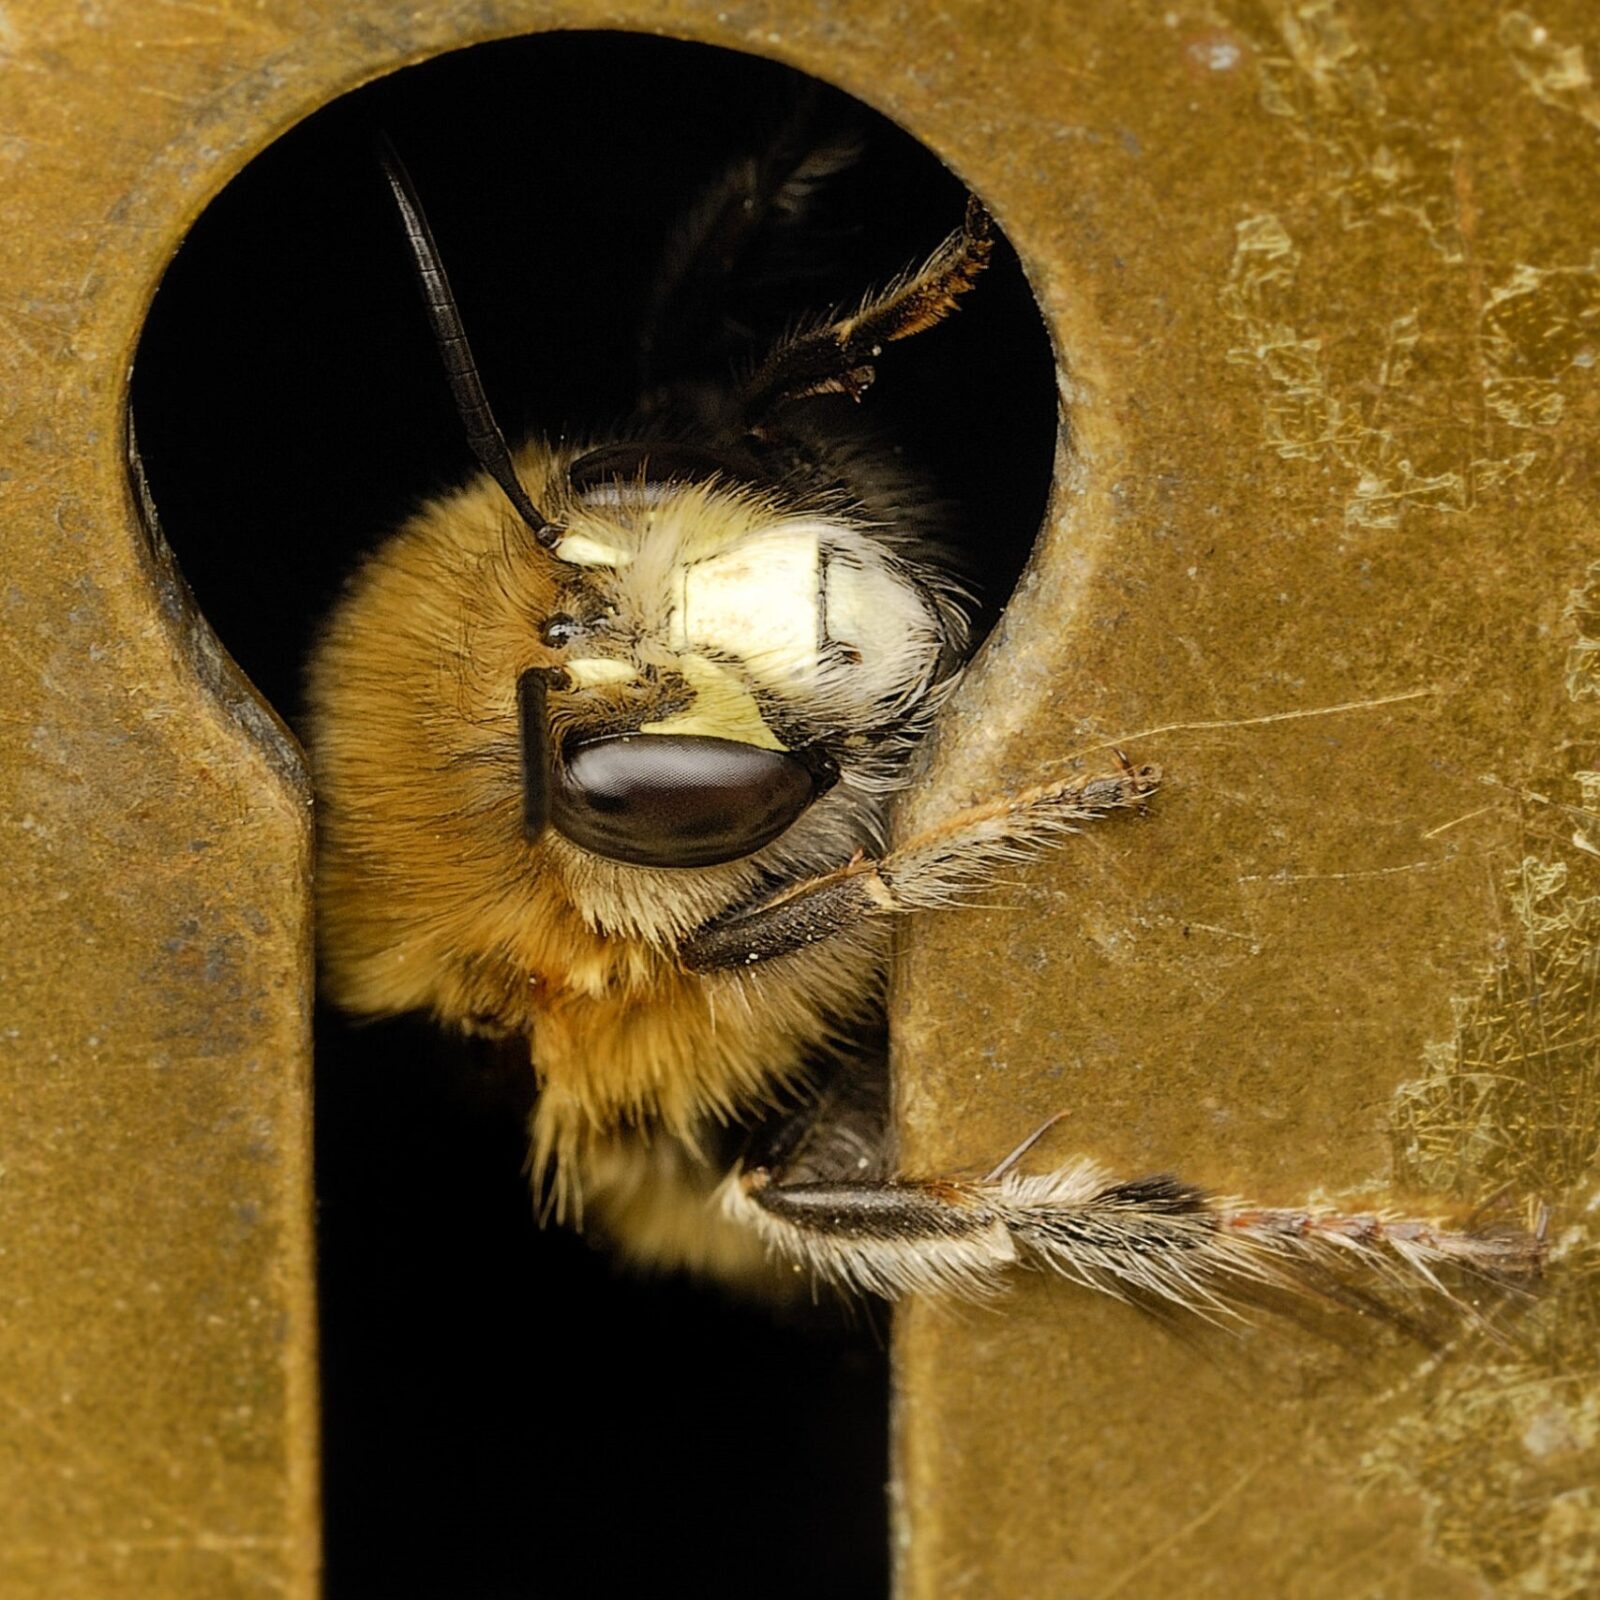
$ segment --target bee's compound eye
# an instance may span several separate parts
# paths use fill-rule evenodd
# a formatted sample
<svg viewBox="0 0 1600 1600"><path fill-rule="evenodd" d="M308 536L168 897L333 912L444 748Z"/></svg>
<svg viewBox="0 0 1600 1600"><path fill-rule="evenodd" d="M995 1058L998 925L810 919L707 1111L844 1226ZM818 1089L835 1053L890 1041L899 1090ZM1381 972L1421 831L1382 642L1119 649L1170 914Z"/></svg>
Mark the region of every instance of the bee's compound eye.
<svg viewBox="0 0 1600 1600"><path fill-rule="evenodd" d="M551 819L556 829L575 844L598 855L633 865L660 867L697 867L726 863L754 853L779 836L838 778L837 767L820 752L785 753L707 735L613 735L575 746L552 778Z"/></svg>

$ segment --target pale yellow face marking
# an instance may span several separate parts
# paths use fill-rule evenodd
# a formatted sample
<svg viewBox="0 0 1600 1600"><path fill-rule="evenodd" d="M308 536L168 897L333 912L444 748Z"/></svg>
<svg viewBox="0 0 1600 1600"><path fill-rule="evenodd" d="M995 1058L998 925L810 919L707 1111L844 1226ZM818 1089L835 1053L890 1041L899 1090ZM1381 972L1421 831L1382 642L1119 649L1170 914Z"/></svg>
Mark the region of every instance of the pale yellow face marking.
<svg viewBox="0 0 1600 1600"><path fill-rule="evenodd" d="M563 536L554 552L560 560L577 566L606 567L616 569L624 567L632 560L632 552L620 546L612 545L585 533L569 532Z"/></svg>
<svg viewBox="0 0 1600 1600"><path fill-rule="evenodd" d="M789 686L817 670L820 642L821 537L817 524L778 528L733 550L683 567L677 574L670 640L675 648L707 648L738 656L759 679L777 689Z"/></svg>
<svg viewBox="0 0 1600 1600"><path fill-rule="evenodd" d="M676 665L695 694L687 710L641 726L640 733L713 736L775 750L786 749L762 717L756 700L739 677L701 652L706 649L737 656L755 677L774 688L789 688L817 671L821 652L824 522L800 522L777 526L729 551L683 561L672 574L667 641L678 655ZM562 538L555 554L569 564L620 569L630 565L634 552L589 533L571 532ZM566 663L566 670L579 688L628 682L636 676L632 666L606 658L582 658Z"/></svg>
<svg viewBox="0 0 1600 1600"><path fill-rule="evenodd" d="M609 658L578 658L564 662L564 670L577 687L583 688L630 682L636 677L635 670L629 663Z"/></svg>
<svg viewBox="0 0 1600 1600"><path fill-rule="evenodd" d="M832 639L866 654L876 631L882 633L886 619L906 618L911 602L904 585L883 567L867 567L849 560L837 560L830 564L827 574L826 601L827 630ZM919 604L909 613L927 625L927 619Z"/></svg>
<svg viewBox="0 0 1600 1600"><path fill-rule="evenodd" d="M643 724L639 731L645 734L688 734L717 737L777 751L785 749L761 717L757 703L738 678L717 663L692 652L679 657L678 667L696 694L688 710L659 721Z"/></svg>

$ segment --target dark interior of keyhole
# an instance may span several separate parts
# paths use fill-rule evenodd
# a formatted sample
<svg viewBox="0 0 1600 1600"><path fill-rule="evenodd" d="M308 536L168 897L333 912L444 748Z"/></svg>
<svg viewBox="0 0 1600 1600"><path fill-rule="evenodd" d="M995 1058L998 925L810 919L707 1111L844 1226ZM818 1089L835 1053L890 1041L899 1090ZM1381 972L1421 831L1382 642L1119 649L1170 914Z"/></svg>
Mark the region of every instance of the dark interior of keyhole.
<svg viewBox="0 0 1600 1600"><path fill-rule="evenodd" d="M528 1075L493 1069L410 1020L355 1030L324 1014L317 1033L317 1130L329 1598L620 1595L678 1583L694 1593L864 1597L887 1593L885 1317L871 1309L780 1320L700 1286L628 1278L570 1233L538 1230L521 1168ZM469 464L370 147L380 125L403 151L428 205L489 389L507 432L600 429L630 407L637 312L669 223L721 167L765 137L798 75L760 59L633 35L556 35L476 48L397 74L318 113L255 160L202 216L164 280L138 353L132 394L139 442L163 528L208 619L259 689L294 724L301 666L319 617L358 555L431 489L465 475ZM987 279L950 324L895 348L867 402L874 422L945 497L989 625L1019 575L1045 506L1055 435L1054 361L1020 268L1003 242ZM962 186L916 141L860 107L861 156L820 198L806 277L759 291L792 315L850 298L925 254L961 217Z"/></svg>

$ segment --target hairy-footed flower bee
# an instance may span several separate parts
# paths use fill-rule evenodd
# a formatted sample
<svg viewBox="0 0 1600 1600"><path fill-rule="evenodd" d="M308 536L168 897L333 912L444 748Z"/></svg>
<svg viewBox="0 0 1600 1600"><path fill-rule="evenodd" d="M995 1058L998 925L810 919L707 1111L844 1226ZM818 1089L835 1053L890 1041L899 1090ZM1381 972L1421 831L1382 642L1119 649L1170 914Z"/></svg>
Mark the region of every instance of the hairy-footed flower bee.
<svg viewBox="0 0 1600 1600"><path fill-rule="evenodd" d="M1156 769L1131 766L997 796L916 836L893 837L890 805L969 656L969 606L929 495L881 442L816 405L826 395L862 399L901 342L935 328L982 286L991 226L978 202L928 259L846 312L819 316L708 371L720 285L773 217L795 211L847 154L790 128L763 159L738 165L684 217L658 282L634 416L605 436L507 446L489 411L429 224L397 158L384 156L449 379L483 474L420 509L367 560L331 617L310 667L311 742L321 813L320 905L325 977L337 1004L368 1017L417 1011L524 1051L539 1088L532 1120L533 1169L553 1215L602 1231L626 1257L758 1283L819 1277L870 1292L990 1293L1013 1266L1037 1265L1102 1290L1211 1309L1233 1288L1282 1277L1304 1258L1372 1257L1428 1278L1439 1261L1516 1271L1538 1255L1523 1236L1461 1232L1383 1217L1245 1208L1166 1176L1119 1180L1080 1160L1038 1176L1017 1171L1030 1139L983 1177L909 1177L894 1170L880 1020L892 916L952 904L1011 862L1155 793Z"/></svg>

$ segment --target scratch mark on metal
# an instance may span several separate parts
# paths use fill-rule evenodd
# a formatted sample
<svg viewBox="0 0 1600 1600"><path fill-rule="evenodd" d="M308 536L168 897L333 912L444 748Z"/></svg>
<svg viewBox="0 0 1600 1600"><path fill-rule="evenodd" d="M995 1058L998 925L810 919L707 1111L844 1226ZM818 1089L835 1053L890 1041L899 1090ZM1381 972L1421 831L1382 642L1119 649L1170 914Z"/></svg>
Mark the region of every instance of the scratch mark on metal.
<svg viewBox="0 0 1600 1600"><path fill-rule="evenodd" d="M37 347L24 337L18 329L17 320L8 313L0 313L0 327L4 328L6 336L5 344L0 344L0 355L14 371L24 364L17 358L23 354L36 365L43 365L45 359Z"/></svg>
<svg viewBox="0 0 1600 1600"><path fill-rule="evenodd" d="M1172 723L1120 734L1045 763L1050 767L1078 760L1085 756L1170 733L1223 731L1381 709L1388 706L1441 696L1445 691L1438 687L1428 687L1385 696L1318 707L1263 714L1241 718Z"/></svg>
<svg viewBox="0 0 1600 1600"><path fill-rule="evenodd" d="M1480 317L1479 341L1484 359L1484 404L1490 413L1511 428L1526 431L1553 428L1564 416L1567 402L1562 383L1594 363L1600 338L1600 274L1593 252L1586 263L1541 268L1523 263L1514 267L1507 279L1489 292Z"/></svg>
<svg viewBox="0 0 1600 1600"><path fill-rule="evenodd" d="M1277 215L1262 212L1237 224L1234 260L1220 296L1223 312L1242 329L1242 341L1227 352L1229 363L1256 367L1267 385L1263 441L1283 459L1336 462L1354 478L1344 508L1346 525L1356 530L1398 528L1408 511L1456 512L1466 510L1478 493L1525 472L1536 456L1526 450L1498 459L1462 460L1453 435L1448 442L1450 458L1420 468L1412 459L1419 447L1433 449L1431 442L1382 424L1405 396L1423 329L1416 308L1389 320L1373 376L1354 385L1335 382L1328 369L1321 338L1302 336L1290 315L1300 252Z"/></svg>
<svg viewBox="0 0 1600 1600"><path fill-rule="evenodd" d="M1600 1577L1600 1499L1593 1490L1600 1471L1600 1251L1591 1235L1600 1134L1600 1083L1596 1023L1600 1015L1600 886L1593 863L1527 856L1495 886L1506 931L1476 993L1454 999L1455 1036L1425 1046L1422 1072L1396 1092L1393 1133L1397 1178L1410 1188L1472 1200L1488 1193L1538 1197L1558 1207L1549 1290L1518 1319L1516 1335L1479 1361L1441 1365L1429 1371L1420 1401L1361 1461L1367 1487L1424 1496L1431 1541L1439 1555L1493 1583L1495 1593L1576 1597L1596 1593Z"/></svg>
<svg viewBox="0 0 1600 1600"><path fill-rule="evenodd" d="M1263 1463L1257 1462L1246 1470L1197 1515L1153 1546L1096 1594L1093 1600L1110 1600L1155 1563L1210 1522L1235 1500L1263 1469Z"/></svg>
<svg viewBox="0 0 1600 1600"><path fill-rule="evenodd" d="M173 1552L228 1553L238 1550L286 1550L291 1541L285 1536L222 1535L202 1530L192 1535L125 1539L109 1536L74 1543L71 1548L74 1555L98 1550L116 1556L152 1552ZM0 1560L10 1559L60 1561L65 1553L60 1543L0 1545Z"/></svg>
<svg viewBox="0 0 1600 1600"><path fill-rule="evenodd" d="M1378 425L1391 398L1404 392L1422 330L1416 309L1390 320L1375 373L1352 400L1329 376L1321 338L1303 336L1286 314L1299 263L1298 248L1277 215L1263 212L1237 223L1234 260L1220 296L1223 312L1242 329L1242 342L1227 351L1229 363L1256 367L1266 382L1265 443L1284 459L1338 462L1354 475L1354 486L1345 506L1346 525L1360 528L1395 528L1408 510L1457 511L1467 509L1469 481L1461 470L1419 471L1392 429Z"/></svg>
<svg viewBox="0 0 1600 1600"><path fill-rule="evenodd" d="M1392 112L1380 73L1367 53L1340 0L1308 0L1274 9L1278 41L1261 43L1259 101L1267 114L1284 119L1293 138L1313 148L1326 171L1325 192L1338 203L1341 220L1347 231L1369 226L1376 218L1401 218L1420 228L1431 246L1453 265L1464 258L1453 175L1454 141L1432 137L1430 129Z"/></svg>
<svg viewBox="0 0 1600 1600"><path fill-rule="evenodd" d="M61 1454L86 1464L103 1480L110 1492L158 1515L181 1530L181 1545L185 1547L210 1536L175 1507L153 1494L147 1479L124 1475L84 1446L82 1441L62 1431L16 1397L0 1389L0 1402L22 1422L51 1443ZM217 1545L218 1553L227 1555L234 1564L280 1591L287 1585L283 1570L252 1559L253 1547L230 1544Z"/></svg>
<svg viewBox="0 0 1600 1600"><path fill-rule="evenodd" d="M1474 1202L1491 1193L1555 1207L1550 1286L1518 1316L1515 1335L1471 1362L1431 1363L1404 1415L1361 1460L1368 1489L1422 1496L1432 1550L1498 1593L1571 1598L1600 1592L1600 1255L1593 1227L1600 1196L1600 867L1595 846L1579 832L1566 847L1531 833L1520 862L1491 878L1491 957L1475 988L1452 998L1453 1034L1425 1045L1421 1073L1398 1087L1393 1104L1391 1136L1397 1181L1412 1189ZM1600 563L1570 595L1566 615L1583 647L1600 615ZM1600 699L1600 686L1589 651L1568 649L1566 687L1574 706ZM1600 799L1600 774L1568 773L1587 806ZM1509 790L1570 812L1550 796Z"/></svg>
<svg viewBox="0 0 1600 1600"><path fill-rule="evenodd" d="M1544 438L1568 413L1567 389L1598 360L1596 259L1547 267L1519 264L1502 284L1488 293L1470 243L1478 224L1468 146L1393 112L1389 85L1341 0L1290 0L1271 10L1272 34L1255 41L1261 107L1317 157L1317 197L1334 200L1346 230L1368 229L1387 218L1413 223L1450 266L1462 266L1467 309L1453 321L1390 301L1387 325L1375 320L1366 342L1327 347L1316 330L1322 314L1317 295L1297 282L1303 261L1292 228L1266 210L1238 222L1233 261L1220 293L1222 311L1243 330L1227 361L1256 369L1265 385L1263 443L1283 458L1338 465L1348 473L1344 521L1351 531L1393 530L1411 514L1466 512L1546 457ZM1600 128L1600 99L1579 46L1558 45L1528 14L1514 10L1501 19L1498 36L1535 95ZM1420 351L1435 363L1450 348L1481 396L1477 416L1419 416L1413 372Z"/></svg>
<svg viewBox="0 0 1600 1600"><path fill-rule="evenodd" d="M1182 924L1185 928L1213 933L1217 935L1245 943L1250 946L1252 955L1260 952L1260 942L1252 935L1197 921L1189 921Z"/></svg>
<svg viewBox="0 0 1600 1600"><path fill-rule="evenodd" d="M1576 703L1600 701L1600 561L1589 566L1582 583L1569 592L1563 617L1573 623L1577 637L1567 652L1565 685L1568 696Z"/></svg>
<svg viewBox="0 0 1600 1600"><path fill-rule="evenodd" d="M1532 807L1549 808L1581 822L1600 823L1600 795L1585 789L1581 795L1588 805L1574 805L1526 786L1503 782L1492 775L1484 774L1475 777L1474 781L1481 786L1499 791L1509 799ZM1573 779L1581 783L1588 774L1573 774Z"/></svg>
<svg viewBox="0 0 1600 1600"><path fill-rule="evenodd" d="M1309 882L1336 882L1372 879L1426 871L1457 864L1463 861L1486 857L1492 852L1482 852L1472 856L1453 855L1429 858L1424 860L1387 867L1327 873L1298 873L1280 872L1239 876L1235 881L1240 884L1249 883L1263 883L1282 885Z"/></svg>
<svg viewBox="0 0 1600 1600"><path fill-rule="evenodd" d="M1492 803L1475 809L1426 831L1420 836L1424 839L1431 839L1470 820L1497 811L1499 807Z"/></svg>

